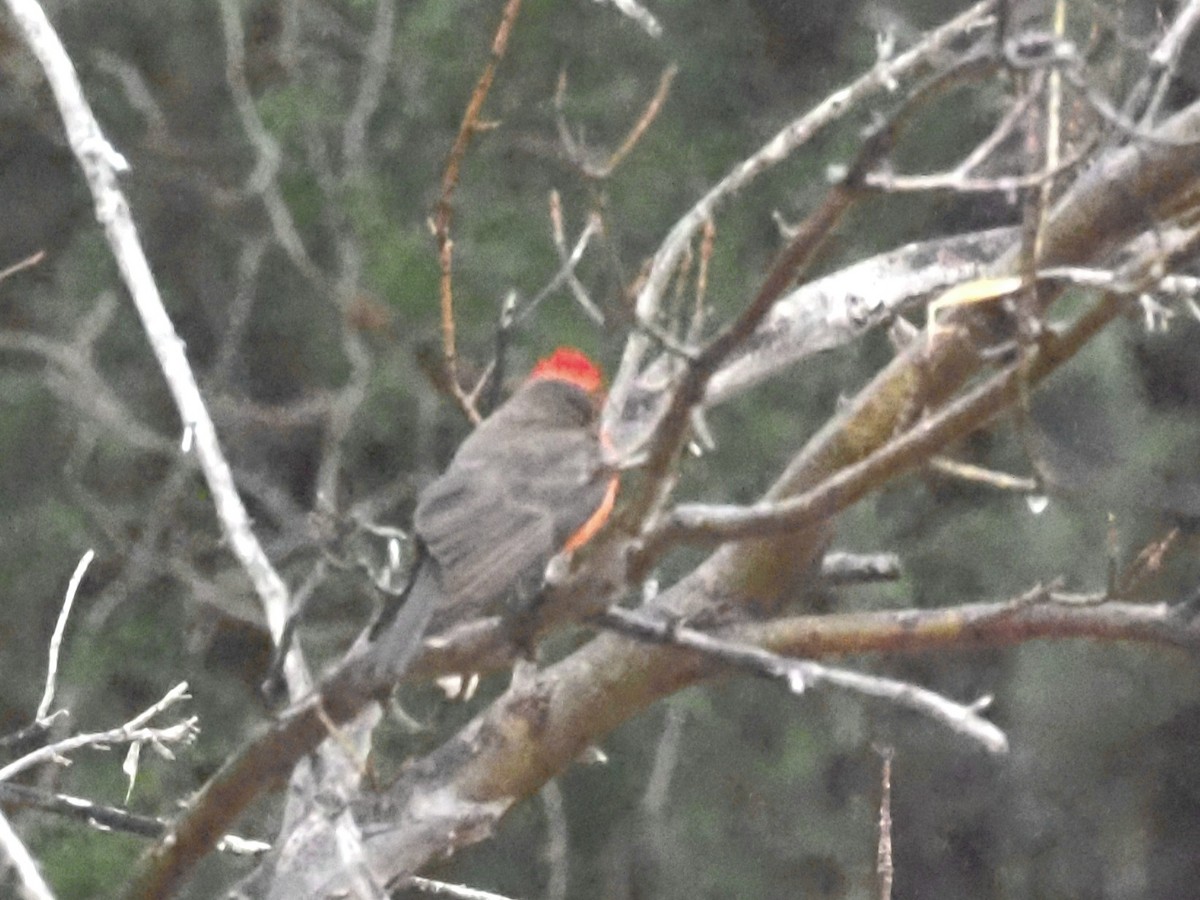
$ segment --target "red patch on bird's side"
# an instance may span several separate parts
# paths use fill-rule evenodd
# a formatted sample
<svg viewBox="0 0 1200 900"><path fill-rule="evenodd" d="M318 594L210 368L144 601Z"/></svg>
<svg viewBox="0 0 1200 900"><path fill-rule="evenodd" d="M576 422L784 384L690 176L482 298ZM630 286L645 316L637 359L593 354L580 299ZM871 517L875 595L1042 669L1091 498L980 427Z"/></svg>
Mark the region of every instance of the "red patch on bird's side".
<svg viewBox="0 0 1200 900"><path fill-rule="evenodd" d="M546 379L563 381L575 385L589 394L596 394L602 387L603 376L598 366L579 350L571 347L559 347L549 356L539 360L531 372L530 380Z"/></svg>
<svg viewBox="0 0 1200 900"><path fill-rule="evenodd" d="M607 522L615 505L619 483L619 477L615 475L610 479L600 506L578 530L568 538L563 550L572 552L578 549L588 542Z"/></svg>

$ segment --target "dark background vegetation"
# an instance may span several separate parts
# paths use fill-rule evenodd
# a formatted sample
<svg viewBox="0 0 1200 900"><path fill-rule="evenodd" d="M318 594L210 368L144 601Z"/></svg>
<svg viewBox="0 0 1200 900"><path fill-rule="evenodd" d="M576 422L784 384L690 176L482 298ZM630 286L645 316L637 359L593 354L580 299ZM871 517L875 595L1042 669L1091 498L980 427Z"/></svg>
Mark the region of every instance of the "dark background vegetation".
<svg viewBox="0 0 1200 900"><path fill-rule="evenodd" d="M261 537L291 586L302 582L321 552L312 509L367 509L375 520L405 524L415 491L445 462L467 424L427 376L439 353L436 253L428 226L448 150L493 38L499 3L413 0L398 3L395 42L360 168L330 188L320 167L343 173L341 134L362 70L376 5L366 0L303 0L296 37L289 38L285 2L244 2L245 80L281 158L274 182L322 283L282 250L252 180L257 158L230 93L220 6L215 0L47 3L106 133L133 164L124 183L169 311L183 336ZM873 897L879 762L873 744L895 746L896 897L1189 897L1200 883L1200 693L1196 660L1176 650L1075 642L858 663L968 699L989 692L1013 752L993 760L924 721L859 699L816 693L798 699L765 682L731 679L688 690L626 725L607 742L608 765L576 768L560 779L569 838L570 897ZM266 657L255 598L222 543L201 478L178 452L179 422L104 244L39 70L0 18L0 263L45 249L45 262L0 284L0 733L27 723L39 698L46 648L68 575L85 548L98 550L69 631L60 699L78 729L109 727L187 678L203 735L177 762L146 761L129 806L168 815L267 713L255 689ZM534 295L558 269L548 213L548 192L560 191L569 241L597 209L606 227L578 270L610 322L598 329L561 290L518 330L510 351L510 378L556 344L577 343L613 367L625 334L626 289L676 218L714 181L790 119L873 62L877 29L892 27L902 43L961 8L954 2L806 3L781 0L659 0L663 37L654 40L611 7L579 0L528 0L484 115L499 126L480 135L465 161L453 228L460 353L469 374L490 358L502 300ZM1196 580L1200 507L1200 323L1182 313L1160 334L1133 316L1105 333L1040 392L1026 428L1059 488L1038 516L1019 498L925 474L905 479L842 517L838 548L900 553L906 576L893 586L841 590L829 598L838 609L928 606L1007 597L1061 574L1072 589L1101 590L1107 576L1110 514L1122 560L1173 526L1182 529L1176 554L1146 600L1179 598ZM874 334L858 345L817 357L712 415L717 450L685 464L684 493L717 502L755 499L797 447L890 356L887 340ZM766 177L719 216L709 295L719 315L739 309L781 241L770 213L797 221L823 189L828 165L846 162L868 119L857 115ZM910 240L1017 220L1004 196L879 198L843 226L820 265L828 270ZM26 812L16 822L62 898L93 897L120 884L142 844ZM440 875L524 898L545 892L547 817L536 802L514 812L495 839L461 854ZM1011 86L1000 79L938 104L911 130L897 162L924 171L952 163L986 133ZM1155 28L1156 3L1068 4L1076 38L1098 32L1105 91L1127 90ZM610 179L588 180L565 158L555 128L553 96L566 72L565 116L596 151L615 148L672 62L680 68L658 121ZM303 634L308 650L331 658L368 619L373 601L360 576L344 572L317 591ZM125 796L118 755L89 754L70 768L38 772L35 783L116 804ZM958 449L958 456L1016 472L1028 469L1026 442L1009 420ZM646 800L668 717L679 726L678 759L661 809ZM192 883L192 896L212 896L240 864L220 859ZM344 239L362 255L352 292L334 297ZM412 708L439 729L463 716L417 691ZM342 440L333 496L317 497L330 434ZM333 420L339 391L356 378L364 391L346 426ZM1174 104L1193 98L1200 84L1196 53L1185 56ZM396 755L435 738L395 735ZM266 805L241 827L270 833Z"/></svg>

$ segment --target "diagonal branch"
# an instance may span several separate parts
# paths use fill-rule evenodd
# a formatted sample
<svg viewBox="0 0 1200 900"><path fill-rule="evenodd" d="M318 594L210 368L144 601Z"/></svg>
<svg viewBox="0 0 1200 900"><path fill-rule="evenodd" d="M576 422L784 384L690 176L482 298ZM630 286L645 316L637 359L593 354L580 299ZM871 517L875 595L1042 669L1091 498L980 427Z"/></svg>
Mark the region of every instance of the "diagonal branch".
<svg viewBox="0 0 1200 900"><path fill-rule="evenodd" d="M1018 399L1022 378L1036 384L1076 354L1101 329L1126 308L1119 298L1107 295L1061 337L1052 338L1036 348L1028 367L1014 364L853 465L847 466L815 487L796 496L748 507L717 507L697 504L679 506L646 537L640 566L648 566L672 544L683 542L716 542L768 536L784 531L800 530L826 520L851 505L883 483L925 462L931 455L983 425Z"/></svg>
<svg viewBox="0 0 1200 900"><path fill-rule="evenodd" d="M748 644L689 628L670 621L650 618L637 612L614 607L596 619L599 624L620 634L668 646L675 646L705 654L735 669L786 682L792 692L798 694L813 686L829 685L867 696L881 698L910 709L974 741L992 753L1005 753L1009 743L1001 730L980 716L981 704L963 705L916 685L774 653L753 644Z"/></svg>

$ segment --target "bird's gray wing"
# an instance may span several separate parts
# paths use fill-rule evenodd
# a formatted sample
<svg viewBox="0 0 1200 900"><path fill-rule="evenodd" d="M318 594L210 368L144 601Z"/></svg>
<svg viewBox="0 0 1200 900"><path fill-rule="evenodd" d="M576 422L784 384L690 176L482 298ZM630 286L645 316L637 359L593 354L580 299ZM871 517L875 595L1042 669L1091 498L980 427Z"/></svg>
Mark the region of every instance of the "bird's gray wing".
<svg viewBox="0 0 1200 900"><path fill-rule="evenodd" d="M451 467L421 495L414 521L417 533L440 567L446 604L462 611L460 618L473 617L501 600L522 580L540 576L549 560L601 505L610 478L601 469L594 439L587 434L549 434L535 444L519 440L479 447L464 445Z"/></svg>

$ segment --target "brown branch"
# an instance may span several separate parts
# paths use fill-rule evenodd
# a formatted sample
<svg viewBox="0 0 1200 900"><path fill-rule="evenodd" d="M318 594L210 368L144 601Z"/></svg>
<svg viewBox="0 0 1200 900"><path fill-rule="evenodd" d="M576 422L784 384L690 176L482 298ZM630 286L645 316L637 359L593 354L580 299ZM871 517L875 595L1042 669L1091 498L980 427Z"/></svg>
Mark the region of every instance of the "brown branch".
<svg viewBox="0 0 1200 900"><path fill-rule="evenodd" d="M1102 641L1126 641L1200 652L1200 620L1179 615L1179 609L1164 603L1153 604L1106 601L1099 595L1079 598L1036 590L1006 601L978 603L932 609L793 616L731 630L734 637L777 651L820 658L861 653L923 653L940 649L1013 646L1036 640L1084 639Z"/></svg>
<svg viewBox="0 0 1200 900"><path fill-rule="evenodd" d="M560 74L554 100L558 132L568 159L574 164L585 177L600 181L609 177L634 148L658 116L669 94L671 85L678 71L678 67L672 63L663 71L654 95L617 149L602 162L595 162L589 159L590 154L586 147L580 146L572 136L563 112L567 81L565 71Z"/></svg>
<svg viewBox="0 0 1200 900"><path fill-rule="evenodd" d="M650 648L617 636L603 636L500 700L392 787L374 812L388 826L372 831L366 842L368 857L395 872L413 872L430 859L487 837L505 811L574 761L582 749L658 699L696 681L726 671L723 665L704 654L677 648ZM1037 596L1023 596L1007 602L975 604L938 610L916 610L796 617L718 631L719 637L750 643L775 652L814 658L875 651L892 653L1017 644L1043 638L1086 638L1142 641L1200 650L1200 622L1186 621L1166 606L1113 603L1086 605L1063 602L1040 602Z"/></svg>
<svg viewBox="0 0 1200 900"><path fill-rule="evenodd" d="M497 67L505 55L513 24L520 9L521 0L507 0L500 23L493 40L490 57L481 74L467 106L443 173L440 198L436 210L433 228L438 251L440 273L439 290L444 363L451 393L471 423L477 423L481 417L463 388L459 379L452 280L453 258L453 241L450 235L453 212L452 198L459 180L461 165L474 134L481 129L479 115L492 85Z"/></svg>
<svg viewBox="0 0 1200 900"><path fill-rule="evenodd" d="M987 422L1018 398L1022 377L1036 383L1071 358L1101 329L1125 309L1121 299L1110 295L1099 302L1062 336L1051 339L1031 351L1031 362L1024 372L1019 364L1012 365L963 397L940 410L858 462L845 467L810 490L790 498L748 507L719 507L704 505L680 505L646 537L637 568L651 565L672 543L725 541L776 535L783 531L797 531L825 521L888 480L925 462L929 456Z"/></svg>
<svg viewBox="0 0 1200 900"><path fill-rule="evenodd" d="M685 341L689 345L698 341L703 331L707 316L706 304L710 265L715 245L716 235L716 226L714 220L710 219L702 225L699 259L695 284L695 293L694 310Z"/></svg>
<svg viewBox="0 0 1200 900"><path fill-rule="evenodd" d="M952 327L942 330L929 345L918 341L885 367L846 409L820 432L786 470L766 498L769 502L804 493L841 468L863 460L902 430L915 409L941 404L982 364L976 341L987 337L986 322L966 308L955 312ZM1137 234L1156 226L1195 202L1195 188L1200 179L1200 145L1176 146L1158 143L1147 146L1124 147L1111 151L1083 173L1049 216L1043 236L1043 266L1062 266L1102 260ZM1167 137L1177 139L1200 133L1200 104L1194 104L1158 129ZM985 276L1012 273L1017 253L1012 249L984 271ZM1048 304L1056 292L1039 290L1039 302ZM750 567L761 562L754 553L745 560ZM778 555L782 548L773 546L762 549Z"/></svg>
<svg viewBox="0 0 1200 900"><path fill-rule="evenodd" d="M1181 533L1179 527L1172 527L1166 534L1143 547L1136 557L1115 580L1114 594L1118 597L1127 597L1142 589L1148 582L1161 573L1165 558L1178 546L1178 540Z"/></svg>

